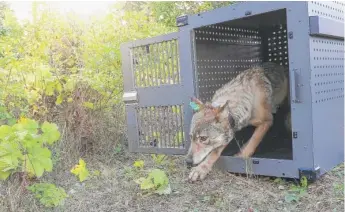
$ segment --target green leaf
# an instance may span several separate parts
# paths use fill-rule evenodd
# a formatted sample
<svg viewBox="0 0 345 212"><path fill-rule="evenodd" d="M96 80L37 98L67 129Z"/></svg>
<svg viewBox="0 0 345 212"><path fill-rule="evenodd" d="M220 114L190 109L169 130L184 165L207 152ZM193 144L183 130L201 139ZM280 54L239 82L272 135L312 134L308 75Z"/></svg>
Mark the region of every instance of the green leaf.
<svg viewBox="0 0 345 212"><path fill-rule="evenodd" d="M26 188L33 193L34 193L35 197L39 199L40 203L47 207L56 207L63 204L64 201L68 196L63 188L59 187L57 187L53 184L43 183L36 183Z"/></svg>
<svg viewBox="0 0 345 212"><path fill-rule="evenodd" d="M32 134L36 134L39 127L38 123L34 120L25 118L22 118L18 121L19 122L11 127L15 129L18 131L26 130L30 133Z"/></svg>
<svg viewBox="0 0 345 212"><path fill-rule="evenodd" d="M114 150L116 154L120 153L122 149L121 145L117 145Z"/></svg>
<svg viewBox="0 0 345 212"><path fill-rule="evenodd" d="M23 155L22 155L18 145L17 143L5 141L0 143L0 178L1 180L5 180L10 174L11 173L17 169L19 165L19 160L22 159Z"/></svg>
<svg viewBox="0 0 345 212"><path fill-rule="evenodd" d="M11 118L10 120L9 118L7 122L9 126L11 126L15 124L16 123L16 119L15 118Z"/></svg>
<svg viewBox="0 0 345 212"><path fill-rule="evenodd" d="M45 94L49 96L55 95L54 94L55 88L55 84L52 82L48 82L50 83L47 83L45 90Z"/></svg>
<svg viewBox="0 0 345 212"><path fill-rule="evenodd" d="M298 195L289 193L285 196L285 201L289 203L294 202L292 201L297 202L298 202L300 198Z"/></svg>
<svg viewBox="0 0 345 212"><path fill-rule="evenodd" d="M22 156L22 154L19 148L19 147L18 143L14 142L10 141L12 142L1 142L0 145L0 157L11 156L17 158L21 158Z"/></svg>
<svg viewBox="0 0 345 212"><path fill-rule="evenodd" d="M140 185L140 188L144 190L149 189L151 189L155 187L154 183L153 183L151 178L147 178L143 180Z"/></svg>
<svg viewBox="0 0 345 212"><path fill-rule="evenodd" d="M155 169L151 170L147 177L148 178L140 178L134 182L140 184L140 188L143 190L152 190L153 192L161 195L162 194L169 194L171 193L171 189L169 184L169 180L165 172L159 169Z"/></svg>
<svg viewBox="0 0 345 212"><path fill-rule="evenodd" d="M2 125L1 127L0 125L0 140L5 139L7 137L9 137L12 131L12 128L11 127L6 125Z"/></svg>
<svg viewBox="0 0 345 212"><path fill-rule="evenodd" d="M160 195L166 195L171 194L172 191L169 183L167 186L162 186L158 188L155 192L156 193Z"/></svg>
<svg viewBox="0 0 345 212"><path fill-rule="evenodd" d="M12 172L8 171L4 172L0 170L0 180L6 180L9 176L11 173Z"/></svg>
<svg viewBox="0 0 345 212"><path fill-rule="evenodd" d="M55 83L55 88L58 93L61 93L62 91L62 86L58 80L56 80Z"/></svg>
<svg viewBox="0 0 345 212"><path fill-rule="evenodd" d="M159 169L156 169L152 170L149 174L149 178L152 178L155 185L158 187L167 185L169 180L164 171L163 171Z"/></svg>
<svg viewBox="0 0 345 212"><path fill-rule="evenodd" d="M165 162L166 156L167 155L159 154L160 155L151 154L151 156L156 164L161 165Z"/></svg>
<svg viewBox="0 0 345 212"><path fill-rule="evenodd" d="M274 183L278 183L279 184L285 182L280 178L276 178L274 181Z"/></svg>
<svg viewBox="0 0 345 212"><path fill-rule="evenodd" d="M60 136L60 132L58 130L57 124L53 123L44 122L41 127L41 129L43 133L41 139L49 144L53 144L55 141L59 140Z"/></svg>
<svg viewBox="0 0 345 212"><path fill-rule="evenodd" d="M4 157L1 157L0 160L0 170L6 172L6 171L10 171L15 170L18 166L18 158L12 158L12 156L8 156Z"/></svg>
<svg viewBox="0 0 345 212"><path fill-rule="evenodd" d="M66 91L73 91L75 86L75 80L71 79L68 79L68 80L64 86Z"/></svg>
<svg viewBox="0 0 345 212"><path fill-rule="evenodd" d="M39 145L35 145L32 147L27 149L28 154L24 155L25 171L29 173L31 175L33 175L37 177L41 177L43 175L44 171L51 172L52 170L52 166L51 153L49 149L40 147Z"/></svg>

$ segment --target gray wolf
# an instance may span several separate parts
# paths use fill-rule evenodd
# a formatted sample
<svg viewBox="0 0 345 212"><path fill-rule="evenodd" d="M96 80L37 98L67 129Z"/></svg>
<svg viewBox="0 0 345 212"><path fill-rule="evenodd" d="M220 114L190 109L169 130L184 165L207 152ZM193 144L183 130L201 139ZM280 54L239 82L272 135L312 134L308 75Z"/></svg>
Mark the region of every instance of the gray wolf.
<svg viewBox="0 0 345 212"><path fill-rule="evenodd" d="M251 125L255 127L254 133L241 150L236 156L247 158L252 156L262 139L273 123L273 115L287 97L288 91L288 87L287 68L271 62L266 62L259 66L253 67L243 71L230 81L215 92L211 102L204 103L196 98L191 99L201 108L193 114L189 133L191 144L186 159L186 163L194 166L191 170L189 177L190 181L203 180L207 174L211 171L213 165L217 160L226 146L234 137L235 133L245 127Z"/></svg>

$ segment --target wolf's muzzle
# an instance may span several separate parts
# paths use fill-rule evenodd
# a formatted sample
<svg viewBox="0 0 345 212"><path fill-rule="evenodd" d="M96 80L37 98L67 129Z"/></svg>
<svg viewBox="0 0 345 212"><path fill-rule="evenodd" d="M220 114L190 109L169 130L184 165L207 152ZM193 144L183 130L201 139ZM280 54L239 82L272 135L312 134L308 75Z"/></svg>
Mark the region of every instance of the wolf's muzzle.
<svg viewBox="0 0 345 212"><path fill-rule="evenodd" d="M194 166L192 157L187 157L185 160L185 162L188 168L190 168Z"/></svg>

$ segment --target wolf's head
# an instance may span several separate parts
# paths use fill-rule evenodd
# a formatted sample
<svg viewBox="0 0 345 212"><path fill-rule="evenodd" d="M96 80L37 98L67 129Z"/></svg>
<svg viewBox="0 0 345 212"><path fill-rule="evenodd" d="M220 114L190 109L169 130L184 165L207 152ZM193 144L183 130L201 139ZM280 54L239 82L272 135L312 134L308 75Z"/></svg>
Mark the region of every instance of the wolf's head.
<svg viewBox="0 0 345 212"><path fill-rule="evenodd" d="M191 123L190 131L189 135L190 135L191 144L186 159L186 163L190 165L197 165L203 161L212 151L217 151L218 148L226 144L234 138L233 120L226 109L227 102L221 105L213 105L209 103L203 103L199 100L193 97L192 101L196 103L199 107L198 111L194 113Z"/></svg>

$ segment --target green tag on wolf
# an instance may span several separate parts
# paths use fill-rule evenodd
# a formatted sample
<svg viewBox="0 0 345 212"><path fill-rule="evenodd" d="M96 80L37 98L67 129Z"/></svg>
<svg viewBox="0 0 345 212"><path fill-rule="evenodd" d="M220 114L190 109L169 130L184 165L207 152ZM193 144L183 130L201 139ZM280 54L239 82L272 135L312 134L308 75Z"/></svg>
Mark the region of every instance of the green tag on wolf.
<svg viewBox="0 0 345 212"><path fill-rule="evenodd" d="M191 108L195 111L199 111L200 110L200 106L193 101L191 102L190 103Z"/></svg>

